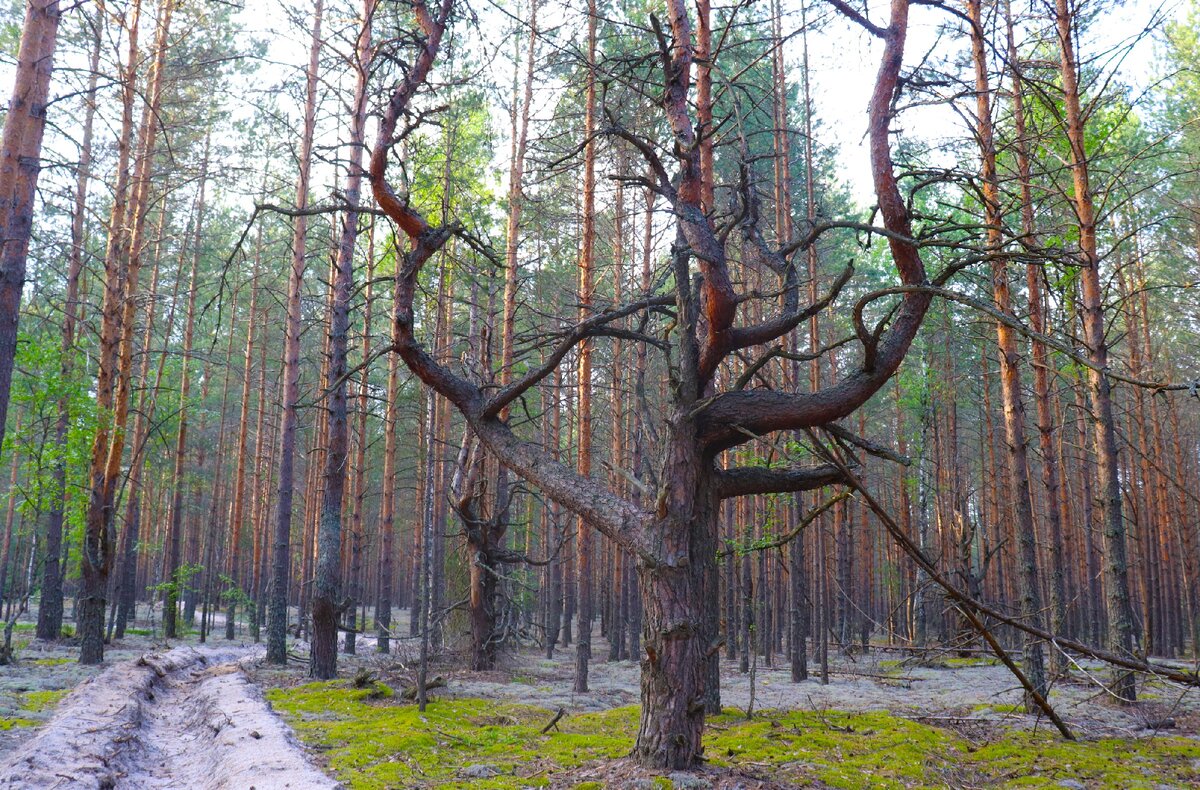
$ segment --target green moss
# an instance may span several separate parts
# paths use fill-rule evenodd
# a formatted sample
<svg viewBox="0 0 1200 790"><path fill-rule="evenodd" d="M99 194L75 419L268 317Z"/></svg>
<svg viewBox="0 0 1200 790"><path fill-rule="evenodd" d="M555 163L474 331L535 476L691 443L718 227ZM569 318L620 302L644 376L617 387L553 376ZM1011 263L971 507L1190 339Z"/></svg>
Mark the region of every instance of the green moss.
<svg viewBox="0 0 1200 790"><path fill-rule="evenodd" d="M128 635L133 635L148 636L152 635L150 629L144 628L127 628L125 633Z"/></svg>
<svg viewBox="0 0 1200 790"><path fill-rule="evenodd" d="M636 729L636 708L565 717L548 736L539 732L553 714L540 708L475 699L444 699L432 701L422 715L415 705L359 701L342 683L330 682L270 691L267 696L306 742L324 753L333 772L351 788L378 788L421 784L441 787L514 788L547 783L546 771L578 766L593 759L623 757L632 749L632 734ZM492 764L504 773L488 779L460 780L457 774L463 767L475 764Z"/></svg>
<svg viewBox="0 0 1200 790"><path fill-rule="evenodd" d="M986 712L1004 714L1021 714L1025 712L1025 706L1021 703L1009 704L992 703L977 705L972 708L973 712Z"/></svg>
<svg viewBox="0 0 1200 790"><path fill-rule="evenodd" d="M652 781L653 786L658 790L672 790L673 786L673 782L669 779L664 777L655 777Z"/></svg>
<svg viewBox="0 0 1200 790"><path fill-rule="evenodd" d="M0 731L5 731L20 727L31 727L39 725L41 722L34 719L19 717L4 717L0 719Z"/></svg>
<svg viewBox="0 0 1200 790"><path fill-rule="evenodd" d="M46 658L33 660L30 663L36 666L56 666L76 663L75 659L63 657L59 657L57 658Z"/></svg>
<svg viewBox="0 0 1200 790"><path fill-rule="evenodd" d="M354 691L352 695L355 699L363 701L372 700L380 700L389 699L395 696L394 690L390 686L378 681L374 681L366 688Z"/></svg>
<svg viewBox="0 0 1200 790"><path fill-rule="evenodd" d="M726 716L715 717L705 751L713 763L733 766L742 763L767 764L780 771L780 779L789 779L797 784L807 784L815 777L829 786L841 788L899 788L917 786L924 780L938 786L937 778L962 757L966 748L949 733L879 712L855 714L794 711L780 714L769 713L750 722L736 720Z"/></svg>
<svg viewBox="0 0 1200 790"><path fill-rule="evenodd" d="M32 691L22 694L21 709L34 712L42 712L54 707L65 696L70 693L70 689L63 689L59 690Z"/></svg>
<svg viewBox="0 0 1200 790"><path fill-rule="evenodd" d="M949 786L1054 787L1063 779L1075 779L1089 788L1151 788L1158 784L1200 787L1200 742L1183 738L1067 743L1049 733L1010 732L981 747L951 732L881 712L858 713L793 711L767 712L750 721L736 714L713 717L705 734L706 757L712 766L749 766L783 786L821 785L837 788L932 788ZM593 761L623 757L631 751L639 713L634 707L564 717L548 735L539 732L554 714L546 709L491 700L447 698L432 701L424 714L397 699L359 700L343 681L272 690L266 695L309 746L324 756L330 769L351 789L426 787L500 790L548 785L558 773ZM463 768L479 764L494 766L501 774L487 778L465 778ZM671 781L662 776L653 779L655 789L670 790ZM602 786L586 782L576 788Z"/></svg>
<svg viewBox="0 0 1200 790"><path fill-rule="evenodd" d="M1184 738L1167 738L1066 742L1047 733L1012 732L999 741L980 748L972 757L983 774L1009 787L1056 787L1062 779L1073 779L1092 789L1154 788L1159 785L1200 786L1200 771L1196 767L1200 754L1200 742Z"/></svg>
<svg viewBox="0 0 1200 790"><path fill-rule="evenodd" d="M1001 663L996 658L972 657L966 658L947 658L942 661L947 667L954 668L981 667L997 666Z"/></svg>
<svg viewBox="0 0 1200 790"><path fill-rule="evenodd" d="M601 782L593 781L581 782L575 786L575 790L604 790L603 784Z"/></svg>

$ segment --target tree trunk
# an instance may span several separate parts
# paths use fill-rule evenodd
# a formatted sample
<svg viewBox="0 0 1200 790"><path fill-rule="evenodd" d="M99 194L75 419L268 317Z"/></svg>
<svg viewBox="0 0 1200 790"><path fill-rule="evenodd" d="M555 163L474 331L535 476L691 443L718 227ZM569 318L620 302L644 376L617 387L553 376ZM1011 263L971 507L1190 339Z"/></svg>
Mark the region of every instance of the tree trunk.
<svg viewBox="0 0 1200 790"><path fill-rule="evenodd" d="M6 507L4 533L0 550L0 610L9 597L8 578L8 570L11 558L12 540L16 508L17 489L20 453L12 452L10 472L6 494L7 503ZM20 432L20 422L18 418L16 429ZM56 639L61 635L57 633L52 638ZM5 650L9 649L5 644Z"/></svg>
<svg viewBox="0 0 1200 790"><path fill-rule="evenodd" d="M351 558L347 598L350 621L346 636L345 652L351 655L356 653L357 632L360 626L356 607L362 596L362 578L364 539L364 502L366 493L367 475L366 451L368 442L367 418L370 407L369 400L369 369L364 366L358 388L357 443L354 467L354 484L351 521ZM364 310L361 351L362 365L366 365L369 358L372 334L373 284L375 272L375 250L374 243L375 223L372 217L368 233L367 268L367 283L364 295Z"/></svg>
<svg viewBox="0 0 1200 790"><path fill-rule="evenodd" d="M1019 366L1019 353L1015 333L1006 323L996 322L1009 476L1020 558L1020 610L1023 620L1041 629L1043 620L1037 557L1037 543L1033 513L1024 413ZM977 137L981 153L985 221L987 225L987 248L998 253L1003 245L1001 234L1003 219L999 193L992 122L991 96L980 0L968 0L967 9L971 24L971 38L975 77ZM1048 693L1041 641L1027 634L1025 641L1023 670L1033 689L1044 698ZM997 254L991 261L993 296L998 310L1005 315L1012 315L1009 277L1006 260ZM1025 705L1027 713L1037 713L1042 709L1031 693L1026 693Z"/></svg>
<svg viewBox="0 0 1200 790"><path fill-rule="evenodd" d="M241 545L245 514L245 489L250 406L254 343L258 311L258 279L262 248L262 231L260 226L255 250L254 267L251 272L251 292L245 348L243 356L242 381L238 432L235 449L235 467L231 521L232 528L227 567L231 595L226 610L225 638L232 641L235 637L235 618L239 593L244 592Z"/></svg>
<svg viewBox="0 0 1200 790"><path fill-rule="evenodd" d="M254 462L250 516L253 521L255 534L251 593L253 609L250 622L251 637L257 644L260 640L264 609L263 588L267 574L267 562L269 554L269 498L266 494L270 484L278 443L277 427L273 420L270 429L271 438L267 438L266 414L267 370L267 344L265 335L260 345L259 364L259 388L256 421Z"/></svg>
<svg viewBox="0 0 1200 790"><path fill-rule="evenodd" d="M79 159L76 175L75 205L72 216L71 239L66 287L64 296L60 374L63 383L69 382L73 376L75 331L78 297L85 247L86 202L92 157L92 142L104 18L104 14L97 14L89 23L93 33ZM55 442L59 452L53 468L54 481L47 521L37 628L37 637L44 640L60 638L63 612L63 579L60 559L66 500L66 465L63 455L66 451L70 418L68 400L64 398L59 402ZM3 429L0 428L0 443L3 439Z"/></svg>
<svg viewBox="0 0 1200 790"><path fill-rule="evenodd" d="M399 361L394 354L389 360L386 415L384 423L385 441L379 526L380 534L380 570L376 602L377 652L387 654L390 648L393 577L395 547L394 528L394 504L396 484L397 436L400 398Z"/></svg>
<svg viewBox="0 0 1200 790"><path fill-rule="evenodd" d="M81 588L78 620L81 645L80 663L99 664L103 657L104 616L109 574L113 563L114 515L117 482L121 471L130 398L134 325L137 307L136 293L141 263L141 243L151 182L150 169L159 124L157 116L166 61L167 39L175 1L163 0L159 7L154 59L149 70L147 98L143 111L137 158L130 197L128 169L138 54L136 30L140 19L140 1L134 3L129 31L129 56L124 74L122 130L118 145L118 176L105 259L105 289L102 312L96 398L101 414L111 414L111 423L98 430L93 440L89 479L89 500L85 522L85 541L81 557Z"/></svg>
<svg viewBox="0 0 1200 790"><path fill-rule="evenodd" d="M1039 446L1042 457L1042 478L1047 498L1047 521L1051 546L1064 546L1063 539L1059 465L1054 447L1054 425L1050 395L1050 359L1045 345L1035 339L1031 341ZM1015 142L1021 197L1022 234L1032 243L1037 237L1032 192L1032 168L1029 156L1023 94L1010 0L1006 0L1005 6L1008 58L1013 77L1012 95ZM1052 633L1063 633L1065 626L1066 595L1062 551L1051 551L1050 609ZM1042 266L1031 262L1026 268L1026 279L1030 326L1035 333L1045 334L1046 326L1041 290ZM1050 655L1051 674L1059 675L1067 671L1066 661L1061 651L1051 650Z"/></svg>
<svg viewBox="0 0 1200 790"><path fill-rule="evenodd" d="M138 373L138 401L133 430L133 454L126 484L129 493L126 508L126 527L122 534L116 583L113 586L113 619L108 626L106 641L116 632L118 640L124 637L136 597L137 546L141 527L142 492L145 463L145 448L151 422L149 416L154 410L157 394L168 354L166 348L160 355L153 388L147 386L151 359L150 345L155 323L155 305L162 264L162 242L169 212L162 210L159 217L153 273L148 293L148 306L142 336L141 350L142 358ZM181 276L175 276L165 336L171 338ZM181 244L179 260L181 269L186 246Z"/></svg>
<svg viewBox="0 0 1200 790"><path fill-rule="evenodd" d="M122 125L117 140L117 164L104 265L104 291L102 308L96 393L97 408L105 415L93 439L89 469L90 488L81 556L81 583L77 614L81 643L80 664L99 664L103 658L103 621L108 572L112 564L112 514L115 480L109 469L110 444L119 441L119 425L109 425L107 413L114 412L119 375L122 305L126 297L128 270L128 239L126 217L136 83L137 42L140 17L140 0L135 0L125 21L129 36L127 61L122 74Z"/></svg>
<svg viewBox="0 0 1200 790"><path fill-rule="evenodd" d="M692 766L702 753L701 738L704 722L708 659L717 652L717 646L706 639L705 626L709 566L715 564L719 503L711 476L699 472L689 456L697 451L686 440L687 419L674 419L677 434L666 466L673 478L666 482L670 489L666 516L651 527L662 548L663 562L651 566L642 558L638 563L639 587L643 604L643 644L645 655L641 662L641 713L634 755L642 764L681 770Z"/></svg>
<svg viewBox="0 0 1200 790"><path fill-rule="evenodd" d="M190 367L194 336L196 306L199 287L197 277L200 258L201 232L204 222L207 158L206 150L204 172L200 181L195 218L194 243L190 274L188 280L188 302L184 322L179 416L172 481L172 501L169 534L169 551L163 617L164 635L168 638L179 638L178 607L184 580L180 573L182 554L184 496L184 470L187 460L187 437L191 404L189 403L191 382ZM185 623L190 624L190 619L185 618Z"/></svg>
<svg viewBox="0 0 1200 790"><path fill-rule="evenodd" d="M0 139L0 228L3 232L0 247L0 442L3 442L17 342L19 310L26 273L26 262L32 229L34 198L40 171L42 140L46 122L47 99L60 18L59 0L28 0L17 58L13 90Z"/></svg>
<svg viewBox="0 0 1200 790"><path fill-rule="evenodd" d="M371 27L376 0L364 0L362 21L356 46L357 76L350 130L349 170L343 192L349 209L345 212L337 252L329 326L328 418L327 423L323 497L319 523L313 601L313 636L311 656L311 674L319 680L336 677L337 636L341 613L341 572L342 519L347 471L349 432L347 406L348 334L355 242L358 235L358 207L362 178L362 156L367 104L367 86L372 56Z"/></svg>
<svg viewBox="0 0 1200 790"><path fill-rule="evenodd" d="M286 637L290 567L290 540L294 487L294 472L299 393L299 359L301 306L307 238L307 218L302 212L294 218L293 251L288 281L286 331L284 348L281 440L278 493L268 620L268 662L284 666L287 660ZM313 19L313 30L308 67L304 124L301 141L296 206L298 213L307 208L313 140L315 129L316 96L324 0L316 0Z"/></svg>
<svg viewBox="0 0 1200 790"><path fill-rule="evenodd" d="M1081 105L1073 38L1073 16L1068 0L1056 0L1056 19L1061 56L1060 65L1074 188L1074 205L1080 234L1082 309L1084 338L1091 366L1087 372L1101 507L1104 522L1105 568L1110 650L1126 656L1135 656L1136 641L1128 578L1125 525L1123 521L1120 476L1110 378L1104 372L1108 366L1108 343L1105 334L1104 298L1100 278L1095 216L1085 139L1085 123ZM1117 670L1111 690L1120 700L1136 701L1135 675L1127 670Z"/></svg>
<svg viewBox="0 0 1200 790"><path fill-rule="evenodd" d="M592 132L595 127L596 97L597 15L596 0L588 0L588 71L585 106L585 133L588 141L584 153L582 250L579 271L579 317L581 321L590 316L594 285L595 217L595 142ZM592 551L591 529L581 516L577 522L576 548L577 600L577 617L578 627L573 691L580 693L588 691L588 665L591 657L592 589L591 555ZM582 476L590 476L592 463L591 344L586 338L578 347L578 375L579 451L577 469Z"/></svg>

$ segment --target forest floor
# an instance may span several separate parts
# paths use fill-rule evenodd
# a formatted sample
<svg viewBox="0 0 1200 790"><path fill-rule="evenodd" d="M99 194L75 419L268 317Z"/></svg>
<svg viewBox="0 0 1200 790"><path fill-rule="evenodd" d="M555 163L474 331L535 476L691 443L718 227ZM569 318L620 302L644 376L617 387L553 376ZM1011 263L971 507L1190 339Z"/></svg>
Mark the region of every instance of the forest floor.
<svg viewBox="0 0 1200 790"><path fill-rule="evenodd" d="M313 684L307 677L301 642L286 670L262 664L262 647L224 640L221 630L205 647L193 637L168 644L142 633L109 647L104 668L83 668L74 663L76 644L29 641L19 649L17 666L0 668L0 787L242 788L407 787L518 788L522 787L607 788L948 787L1183 788L1200 786L1200 696L1152 679L1144 684L1136 706L1117 705L1089 676L1104 677L1097 667L1079 666L1055 686L1050 700L1081 741L1065 743L1045 720L1019 712L1020 688L1004 668L989 658L928 654L920 658L876 647L867 655L831 655L831 682L792 683L782 661L741 674L735 662L722 662L722 698L726 713L708 720L705 769L691 773L645 772L626 759L637 727L638 667L633 661L604 661L609 645L597 634L587 693L572 693L574 648L559 649L551 660L529 649L504 655L500 669L485 673L461 671L462 657L445 656L430 673L444 681L424 715L405 696L415 681L417 640L398 639L390 656L375 655L373 639L359 637L359 656L342 656L339 680ZM564 714L547 733L540 732L560 709Z"/></svg>

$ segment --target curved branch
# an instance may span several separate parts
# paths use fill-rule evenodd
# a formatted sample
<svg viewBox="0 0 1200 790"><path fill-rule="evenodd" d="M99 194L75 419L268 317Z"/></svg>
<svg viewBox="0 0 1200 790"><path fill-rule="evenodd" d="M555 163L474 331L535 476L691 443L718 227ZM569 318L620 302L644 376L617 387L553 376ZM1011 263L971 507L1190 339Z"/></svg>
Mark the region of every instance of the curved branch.
<svg viewBox="0 0 1200 790"><path fill-rule="evenodd" d="M852 432L840 425L832 423L821 427L828 433L846 443L856 447L871 455L906 466L911 465L912 459L889 448L871 441Z"/></svg>
<svg viewBox="0 0 1200 790"><path fill-rule="evenodd" d="M854 265L848 265L832 285L824 297L803 308L792 306L790 310L774 318L755 325L735 328L731 332L730 342L731 350L737 350L766 343L781 337L794 329L807 319L821 312L835 300L854 273ZM791 295L799 290L793 287L785 298L792 302L798 301Z"/></svg>
<svg viewBox="0 0 1200 790"><path fill-rule="evenodd" d="M846 482L844 474L835 465L828 464L817 467L792 468L738 467L716 470L715 475L717 488L721 499L758 494L791 493L814 490L829 485Z"/></svg>
<svg viewBox="0 0 1200 790"><path fill-rule="evenodd" d="M635 540L648 517L647 513L594 480L581 475L553 459L546 451L517 437L505 422L484 414L484 398L478 386L458 376L432 358L415 336L413 306L418 276L423 266L457 230L451 227L433 228L416 210L396 196L386 179L387 161L396 124L427 77L436 56L454 0L443 0L437 18L432 17L422 0L411 0L414 13L425 37L418 56L404 80L394 89L381 120L368 174L377 203L406 234L413 245L397 275L394 344L403 361L424 383L449 400L464 416L470 428L504 466L539 486L547 495L584 518L610 538L653 562L653 555Z"/></svg>
<svg viewBox="0 0 1200 790"><path fill-rule="evenodd" d="M832 5L843 15L860 26L868 32L877 37L886 39L889 33L888 29L883 28L869 20L864 13L859 11L843 0L825 0Z"/></svg>
<svg viewBox="0 0 1200 790"><path fill-rule="evenodd" d="M1000 311L992 305L964 294L930 285L907 285L890 287L864 295L855 306L856 316L870 302L888 295L918 293L935 296L964 305L983 313L1028 338L1050 347L1063 354L1078 364L1101 373L1115 380L1156 392L1167 391L1187 391L1193 394L1197 389L1197 382L1156 382L1127 376L1107 367L1098 366L1086 356L1077 352L1068 345L1048 335L1034 331L1012 316Z"/></svg>
<svg viewBox="0 0 1200 790"><path fill-rule="evenodd" d="M495 394L482 408L481 415L486 418L493 417L552 372L572 348L585 339L602 334L605 325L653 306L666 306L674 303L676 297L672 295L649 298L598 314L579 323L563 337L543 363Z"/></svg>
<svg viewBox="0 0 1200 790"><path fill-rule="evenodd" d="M797 537L822 514L840 502L850 498L850 493L844 491L815 507L811 509L793 529L776 539L765 543L757 543L747 548L731 548L718 553L718 557L725 557L735 553L748 553L752 551L763 551L781 547L789 543Z"/></svg>
<svg viewBox="0 0 1200 790"><path fill-rule="evenodd" d="M931 294L916 292L906 294L884 336L868 345L861 368L828 388L811 393L751 392L725 392L710 399L697 413L700 437L709 452L723 450L748 441L749 437L773 431L814 427L841 419L853 412L877 392L899 367L919 329L932 298ZM898 88L907 30L909 0L891 0L891 23L884 33L885 47L871 101L868 128L873 179L880 214L888 234L889 250L904 285L924 285L928 279L913 233L905 200L898 187L890 151L890 124L893 98Z"/></svg>

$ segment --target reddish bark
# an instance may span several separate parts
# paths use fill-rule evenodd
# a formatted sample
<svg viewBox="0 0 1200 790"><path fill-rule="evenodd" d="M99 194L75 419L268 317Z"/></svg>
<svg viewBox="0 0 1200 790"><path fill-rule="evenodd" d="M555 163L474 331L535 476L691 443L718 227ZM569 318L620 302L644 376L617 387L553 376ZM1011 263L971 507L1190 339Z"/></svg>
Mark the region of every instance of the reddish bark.
<svg viewBox="0 0 1200 790"><path fill-rule="evenodd" d="M1108 343L1105 333L1104 297L1099 272L1100 264L1083 113L1078 82L1078 68L1074 48L1074 19L1069 0L1056 0L1055 8L1060 54L1060 65L1073 186L1073 200L1079 232L1081 303L1081 315L1088 358L1092 365L1087 372L1089 395L1093 412L1093 443L1104 531L1106 589L1109 626L1108 649L1120 655L1135 656L1136 638L1129 587L1125 527L1122 512L1120 477L1110 379L1105 372L1108 366ZM1136 684L1132 672L1118 671L1111 690L1122 700L1136 700Z"/></svg>
<svg viewBox="0 0 1200 790"><path fill-rule="evenodd" d="M0 144L0 258L0 441L3 441L17 342L17 331L20 302L26 275L26 261L32 229L34 197L40 172L42 140L46 122L46 108L60 17L59 0L28 0L17 58L12 96L9 103Z"/></svg>
<svg viewBox="0 0 1200 790"><path fill-rule="evenodd" d="M1005 323L997 322L997 338L1000 361L1000 375L1011 499L1016 517L1014 523L1020 560L1020 613L1032 625L1040 628L1043 621L1037 558L1037 548L1025 428L1025 415L1019 367L1020 354L1014 331ZM975 76L976 116L976 131L980 149L987 249L991 255L992 291L996 306L1004 315L1012 315L1009 275L1006 260L1001 256L1003 216L1000 201L992 120L991 96L980 0L967 0L967 14L971 24L970 35ZM1032 687L1044 698L1048 693L1041 640L1027 637L1024 648L1024 672ZM1030 693L1024 698L1027 712L1038 713L1041 706Z"/></svg>

